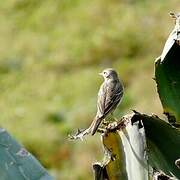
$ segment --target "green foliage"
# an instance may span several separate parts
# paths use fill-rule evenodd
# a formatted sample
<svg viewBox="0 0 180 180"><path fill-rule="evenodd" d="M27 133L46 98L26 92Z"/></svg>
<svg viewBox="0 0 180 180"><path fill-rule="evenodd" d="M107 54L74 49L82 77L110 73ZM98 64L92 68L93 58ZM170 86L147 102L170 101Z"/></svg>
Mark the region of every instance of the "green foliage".
<svg viewBox="0 0 180 180"><path fill-rule="evenodd" d="M150 116L136 112L135 114L126 116L118 121L116 126L107 130L110 131L105 135L102 136L104 148L104 158L109 160L103 160L101 163L96 163L96 167L99 164L99 167L95 169L95 174L97 178L100 176L108 176L108 178L113 180L124 179L124 180L129 179L140 179L144 180L152 177L151 169L159 170L165 173L170 176L173 176L179 179L180 177L180 172L178 168L175 164L176 160L179 158L180 136L180 131L172 126L168 123L161 119L156 116ZM145 133L142 131L144 126Z"/></svg>
<svg viewBox="0 0 180 180"><path fill-rule="evenodd" d="M150 165L156 169L161 170L165 173L170 176L174 175L178 178L180 178L180 172L178 168L175 164L175 162L178 158L179 157L180 137L180 131L164 121L154 116L150 116L138 114L137 115L136 114L132 120L132 121L136 120L142 120L145 129L147 145L147 152Z"/></svg>
<svg viewBox="0 0 180 180"><path fill-rule="evenodd" d="M180 66L179 58L180 56L180 46L173 40L174 42L172 46L169 50L164 58L165 59L159 59L156 63L156 70L155 74L157 85L159 95L164 109L164 113L168 116L169 121L173 123L177 121L178 122L180 122L180 74L180 70L179 72ZM170 46L171 41L168 45ZM173 37L168 37L171 38Z"/></svg>
<svg viewBox="0 0 180 180"><path fill-rule="evenodd" d="M25 180L29 179L33 180L37 179L42 180L51 180L53 179L46 171L36 159L25 149L14 140L5 130L1 128L0 131L0 168L1 180L11 180L9 179L18 180Z"/></svg>

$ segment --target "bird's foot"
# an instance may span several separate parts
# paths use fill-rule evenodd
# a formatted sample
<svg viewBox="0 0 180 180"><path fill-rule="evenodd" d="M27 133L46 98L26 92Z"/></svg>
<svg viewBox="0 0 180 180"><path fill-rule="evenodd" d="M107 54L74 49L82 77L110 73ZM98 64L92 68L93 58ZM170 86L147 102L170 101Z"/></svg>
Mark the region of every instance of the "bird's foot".
<svg viewBox="0 0 180 180"><path fill-rule="evenodd" d="M108 131L107 132L107 128L98 128L97 131L99 134L100 132L102 136L106 136Z"/></svg>
<svg viewBox="0 0 180 180"><path fill-rule="evenodd" d="M108 121L103 120L102 125L107 126L108 126L110 122Z"/></svg>
<svg viewBox="0 0 180 180"><path fill-rule="evenodd" d="M107 127L107 129L113 129L117 127L118 126L118 122L116 120L115 122L109 123Z"/></svg>
<svg viewBox="0 0 180 180"><path fill-rule="evenodd" d="M97 132L101 133L105 133L107 130L105 128L101 127L100 126L97 130Z"/></svg>

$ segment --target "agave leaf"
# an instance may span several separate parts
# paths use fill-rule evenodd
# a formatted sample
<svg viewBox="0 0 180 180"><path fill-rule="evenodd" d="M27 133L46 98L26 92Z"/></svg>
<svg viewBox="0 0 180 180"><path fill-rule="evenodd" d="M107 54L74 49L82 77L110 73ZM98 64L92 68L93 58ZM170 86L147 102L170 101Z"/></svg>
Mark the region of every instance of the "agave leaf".
<svg viewBox="0 0 180 180"><path fill-rule="evenodd" d="M32 155L24 148L13 139L5 129L0 128L0 179L3 180L51 180L53 179L42 166L35 158L33 155Z"/></svg>
<svg viewBox="0 0 180 180"><path fill-rule="evenodd" d="M113 133L108 133L106 137L105 135L103 138L103 142L104 146L112 152L112 157L106 167L106 172L107 170L108 177L110 180L127 179L127 174L125 166L125 159L123 146L122 141L118 133L116 132L111 132Z"/></svg>
<svg viewBox="0 0 180 180"><path fill-rule="evenodd" d="M105 148L105 152L109 151L111 155L109 157L109 153L105 153L104 158L110 160L106 160L99 164L98 168L96 168L96 179L98 179L97 173L99 175L99 179L103 180L108 178L110 180L116 180L120 179L127 180L145 180L150 178L152 168L154 168L163 172L167 175L173 177L180 179L180 171L178 165L180 154L180 131L164 121L160 119L156 116L150 116L136 112L132 115L128 115L122 119L117 123L117 126L112 129L108 129L108 132L104 135L102 135L102 142Z"/></svg>
<svg viewBox="0 0 180 180"><path fill-rule="evenodd" d="M117 126L112 129L104 135L102 135L102 142L104 146L105 150L105 152L104 159L108 159L110 160L108 161L106 160L101 163L99 163L101 167L100 169L99 167L99 172L96 171L95 175L100 174L101 174L100 179L106 179L102 177L107 176L109 180L117 180L121 179L126 180L148 180L148 169L146 155L146 150L145 152L146 146L144 133L142 130L139 126L139 123L135 123L134 125L131 124L129 120L130 120L132 116L130 115L131 116L124 117L122 121L120 120L117 125ZM106 152L108 151L112 153L111 154L110 158L108 158L110 154ZM103 176L102 172L104 172ZM98 179L98 177L95 178Z"/></svg>
<svg viewBox="0 0 180 180"><path fill-rule="evenodd" d="M175 176L175 177L180 179L180 171L176 165L175 163L180 156L180 131L164 121L155 116L148 116L143 114L137 113L132 117L132 122L136 121L140 121L142 120L145 130L147 146L147 152L149 160L150 165L158 170L161 170L166 174L170 176Z"/></svg>
<svg viewBox="0 0 180 180"><path fill-rule="evenodd" d="M167 116L170 122L176 122L174 121L180 122L180 42L180 25L179 27L180 22L180 18L178 15L176 19L176 23L175 27L169 36L165 44L165 46L162 53L160 57L156 62L155 67L155 77L157 85L157 87L160 99L164 109L164 112Z"/></svg>

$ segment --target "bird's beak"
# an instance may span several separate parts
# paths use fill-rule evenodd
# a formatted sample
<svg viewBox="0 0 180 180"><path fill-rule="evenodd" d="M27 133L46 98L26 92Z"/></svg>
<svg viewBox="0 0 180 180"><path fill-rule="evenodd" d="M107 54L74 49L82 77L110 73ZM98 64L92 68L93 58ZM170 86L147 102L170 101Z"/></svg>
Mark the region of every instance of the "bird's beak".
<svg viewBox="0 0 180 180"><path fill-rule="evenodd" d="M101 73L98 74L102 76L103 76L103 75L102 71Z"/></svg>

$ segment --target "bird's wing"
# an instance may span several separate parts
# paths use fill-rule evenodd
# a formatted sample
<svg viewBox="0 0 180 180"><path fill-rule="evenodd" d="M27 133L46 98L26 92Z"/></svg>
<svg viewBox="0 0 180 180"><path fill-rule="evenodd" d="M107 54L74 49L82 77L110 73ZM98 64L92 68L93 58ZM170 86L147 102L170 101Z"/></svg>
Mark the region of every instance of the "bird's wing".
<svg viewBox="0 0 180 180"><path fill-rule="evenodd" d="M119 81L117 82L112 82L110 83L104 82L100 88L98 95L98 99L97 106L98 109L97 114L98 117L105 117L106 115L114 110L120 101L122 97L123 93L123 88Z"/></svg>
<svg viewBox="0 0 180 180"><path fill-rule="evenodd" d="M104 113L106 98L107 86L108 85L104 82L101 86L98 93L97 106L97 112L96 116L91 124L89 129L91 129L91 133L93 136L96 132L102 120L103 118L104 120Z"/></svg>
<svg viewBox="0 0 180 180"><path fill-rule="evenodd" d="M106 102L107 86L107 84L105 81L101 86L98 93L97 108L97 115L96 116L100 118L101 117L104 115L105 106Z"/></svg>
<svg viewBox="0 0 180 180"><path fill-rule="evenodd" d="M122 97L123 93L123 88L121 84L119 83L121 82L114 82L112 83L107 87L106 96L104 111L104 116L106 116L106 115L114 110L120 101Z"/></svg>
<svg viewBox="0 0 180 180"><path fill-rule="evenodd" d="M119 81L118 82L114 82L110 83L104 82L101 86L98 94L97 109L97 113L95 118L92 123L90 127L90 130L92 127L91 134L94 135L99 126L101 122L106 116L108 114L114 110L120 101L123 94L123 88Z"/></svg>

